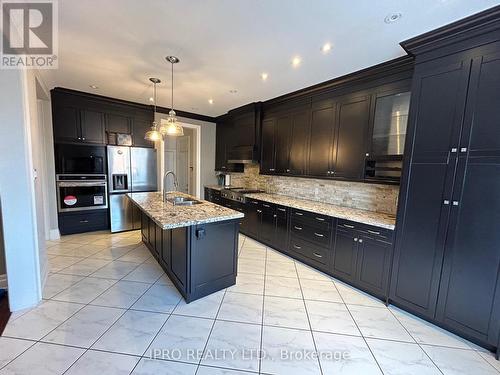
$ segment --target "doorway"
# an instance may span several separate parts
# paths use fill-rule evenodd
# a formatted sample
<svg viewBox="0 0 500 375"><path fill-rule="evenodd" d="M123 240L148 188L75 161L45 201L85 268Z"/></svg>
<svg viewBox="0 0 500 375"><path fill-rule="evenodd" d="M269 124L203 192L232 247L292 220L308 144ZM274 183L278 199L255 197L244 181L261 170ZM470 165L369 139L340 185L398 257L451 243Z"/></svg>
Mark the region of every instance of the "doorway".
<svg viewBox="0 0 500 375"><path fill-rule="evenodd" d="M166 137L162 143L163 151L162 153L163 157L161 161L161 177L167 171L173 171L176 175L178 182L178 191L195 196L200 197L200 173L199 168L200 162L199 158L201 145L200 140L200 126L183 124L184 135L176 137ZM166 190L170 191L174 190L173 178L168 178L166 182ZM163 178L160 178L161 184L163 184Z"/></svg>

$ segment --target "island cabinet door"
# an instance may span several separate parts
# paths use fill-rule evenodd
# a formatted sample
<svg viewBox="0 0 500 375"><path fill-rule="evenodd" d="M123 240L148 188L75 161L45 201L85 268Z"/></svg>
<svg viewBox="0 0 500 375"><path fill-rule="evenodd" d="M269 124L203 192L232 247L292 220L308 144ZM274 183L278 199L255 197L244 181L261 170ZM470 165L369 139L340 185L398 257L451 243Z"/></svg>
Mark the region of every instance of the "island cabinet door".
<svg viewBox="0 0 500 375"><path fill-rule="evenodd" d="M166 269L170 269L171 259L171 255L172 241L171 243L172 235L172 230L163 230L162 235L162 242L161 247L160 260Z"/></svg>
<svg viewBox="0 0 500 375"><path fill-rule="evenodd" d="M187 267L189 260L188 258L189 254L188 250L190 246L188 232L191 227L183 227L181 228L176 228L171 230L171 251L170 268L174 281L182 292L187 293L188 267Z"/></svg>
<svg viewBox="0 0 500 375"><path fill-rule="evenodd" d="M192 227L191 244L191 281L190 298L193 300L215 292L235 284L236 279L237 261L238 237L238 220L227 221L205 224Z"/></svg>

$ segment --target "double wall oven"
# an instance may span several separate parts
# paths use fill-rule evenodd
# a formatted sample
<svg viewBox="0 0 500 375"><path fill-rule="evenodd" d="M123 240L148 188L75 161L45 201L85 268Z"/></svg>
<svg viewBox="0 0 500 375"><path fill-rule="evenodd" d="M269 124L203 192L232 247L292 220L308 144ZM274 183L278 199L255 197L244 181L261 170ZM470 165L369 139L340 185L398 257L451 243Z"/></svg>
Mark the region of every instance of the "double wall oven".
<svg viewBox="0 0 500 375"><path fill-rule="evenodd" d="M59 213L63 213L92 210L106 210L108 207L108 185L106 171L106 148L102 146L74 145L75 144L57 144L55 149L56 169L56 181L58 209Z"/></svg>

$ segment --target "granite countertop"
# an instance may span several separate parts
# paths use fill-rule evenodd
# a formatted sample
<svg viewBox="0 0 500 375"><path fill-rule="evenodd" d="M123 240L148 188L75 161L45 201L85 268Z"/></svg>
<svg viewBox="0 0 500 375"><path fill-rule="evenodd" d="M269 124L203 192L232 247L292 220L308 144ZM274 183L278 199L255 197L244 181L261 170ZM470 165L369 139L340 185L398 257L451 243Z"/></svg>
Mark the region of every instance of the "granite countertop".
<svg viewBox="0 0 500 375"><path fill-rule="evenodd" d="M163 202L161 192L149 192L147 193L128 193L127 196L147 215L158 225L164 229L169 229L208 223L237 219L245 217L243 213L199 199L203 203L190 206L174 205L170 202ZM175 192L175 195L184 196L199 200L187 194Z"/></svg>
<svg viewBox="0 0 500 375"><path fill-rule="evenodd" d="M375 226L392 230L394 230L396 218L392 215L353 208L324 203L322 202L300 199L277 194L259 193L254 193L252 194L245 194L246 197L281 205L303 210L338 218Z"/></svg>

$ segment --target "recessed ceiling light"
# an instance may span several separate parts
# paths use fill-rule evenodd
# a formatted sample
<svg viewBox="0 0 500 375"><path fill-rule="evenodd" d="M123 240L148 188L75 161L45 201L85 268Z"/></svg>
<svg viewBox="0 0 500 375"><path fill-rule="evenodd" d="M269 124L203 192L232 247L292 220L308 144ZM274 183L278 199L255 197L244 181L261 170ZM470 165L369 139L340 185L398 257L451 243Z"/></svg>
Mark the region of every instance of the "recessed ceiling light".
<svg viewBox="0 0 500 375"><path fill-rule="evenodd" d="M228 91L230 92L228 93L232 94L236 94L238 91L235 89L233 89Z"/></svg>
<svg viewBox="0 0 500 375"><path fill-rule="evenodd" d="M293 57L292 61L292 65L293 67L297 67L301 64L301 60L300 56L296 56L294 57Z"/></svg>
<svg viewBox="0 0 500 375"><path fill-rule="evenodd" d="M268 79L268 73L264 72L262 73L261 74L261 78L264 82L265 81Z"/></svg>
<svg viewBox="0 0 500 375"><path fill-rule="evenodd" d="M386 24L390 24L395 22L399 20L402 16L402 14L401 13L395 12L396 13L391 13L386 16L384 20L384 21Z"/></svg>
<svg viewBox="0 0 500 375"><path fill-rule="evenodd" d="M150 102L154 102L154 98L153 97L149 97L149 100Z"/></svg>
<svg viewBox="0 0 500 375"><path fill-rule="evenodd" d="M326 43L321 47L321 51L324 53L328 53L332 48L332 45L330 43Z"/></svg>
<svg viewBox="0 0 500 375"><path fill-rule="evenodd" d="M93 89L97 89L100 87L96 86L98 85L92 84L88 86Z"/></svg>
<svg viewBox="0 0 500 375"><path fill-rule="evenodd" d="M212 105L214 102L214 100L213 99L209 99L208 102L208 103Z"/></svg>

